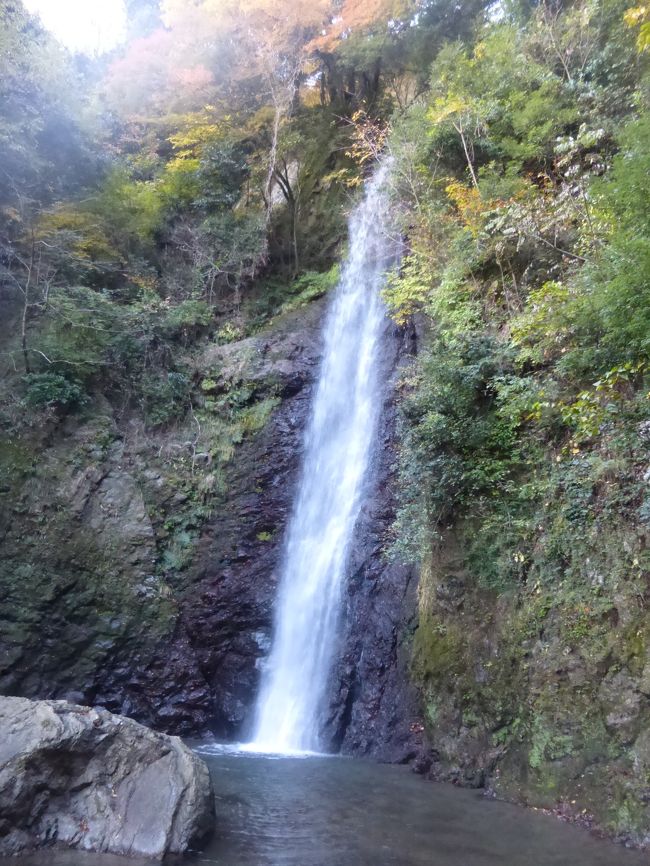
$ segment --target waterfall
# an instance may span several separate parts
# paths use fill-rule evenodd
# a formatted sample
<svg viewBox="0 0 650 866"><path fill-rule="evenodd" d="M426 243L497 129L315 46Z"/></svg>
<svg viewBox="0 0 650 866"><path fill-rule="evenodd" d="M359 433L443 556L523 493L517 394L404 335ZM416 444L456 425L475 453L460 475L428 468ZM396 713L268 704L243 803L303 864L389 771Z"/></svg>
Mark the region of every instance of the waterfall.
<svg viewBox="0 0 650 866"><path fill-rule="evenodd" d="M386 269L394 255L386 230L388 205L385 189L389 165L382 163L368 184L363 199L351 215L349 226L349 251L324 327L324 354L305 438L304 459L299 487L287 533L276 611L274 640L263 676L256 712L256 724L252 749L272 752L319 751L318 719L336 646L338 614L350 543L361 506L363 486L376 431L382 391L378 367L379 343L385 319L380 293Z"/></svg>

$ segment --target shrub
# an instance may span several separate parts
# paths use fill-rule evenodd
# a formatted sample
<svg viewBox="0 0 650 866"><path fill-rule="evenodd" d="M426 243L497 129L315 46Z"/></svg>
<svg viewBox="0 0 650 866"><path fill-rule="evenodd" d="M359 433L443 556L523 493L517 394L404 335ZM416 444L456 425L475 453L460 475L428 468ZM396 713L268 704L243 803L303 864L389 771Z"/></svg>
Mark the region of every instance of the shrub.
<svg viewBox="0 0 650 866"><path fill-rule="evenodd" d="M88 400L80 384L57 373L37 373L23 377L27 387L25 398L25 402L29 407L38 409L51 408L66 411L74 409L84 404Z"/></svg>
<svg viewBox="0 0 650 866"><path fill-rule="evenodd" d="M189 408L189 399L190 383L188 377L182 373L172 371L161 375L149 374L144 378L142 386L142 396L147 424L152 427L159 427L183 416Z"/></svg>

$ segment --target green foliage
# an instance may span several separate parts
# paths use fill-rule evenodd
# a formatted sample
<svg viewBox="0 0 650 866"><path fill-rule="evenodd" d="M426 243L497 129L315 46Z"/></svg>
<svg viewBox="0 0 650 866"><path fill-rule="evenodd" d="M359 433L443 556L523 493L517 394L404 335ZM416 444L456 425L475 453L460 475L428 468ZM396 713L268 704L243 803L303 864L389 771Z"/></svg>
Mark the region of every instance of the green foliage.
<svg viewBox="0 0 650 866"><path fill-rule="evenodd" d="M29 407L40 409L45 408L53 408L63 411L67 411L83 405L87 398L80 384L57 373L40 373L26 376L24 380L26 385L25 402Z"/></svg>
<svg viewBox="0 0 650 866"><path fill-rule="evenodd" d="M228 343L233 342L242 338L243 333L240 327L234 323L227 320L218 330L216 336L221 343Z"/></svg>
<svg viewBox="0 0 650 866"><path fill-rule="evenodd" d="M565 476L569 492L569 459L588 449L618 449L613 440L648 414L641 396L650 332L648 286L650 139L647 113L620 126L620 106L605 108L607 87L626 87L629 95L641 79L606 78L597 62L598 51L609 51L602 26L626 53L621 10L586 3L550 18L542 9L523 25L506 20L487 25L473 42L444 45L432 64L430 93L395 124L392 147L411 248L398 273L390 278L384 295L393 317L402 324L416 313L428 323L419 360L404 379L402 405L401 506L395 529L397 548L421 556L440 530L469 516L474 539L466 549L467 564L482 586L502 590L527 580L543 500ZM584 517L589 496L567 507ZM611 158L614 125L621 152ZM550 473L543 468L550 452L557 460ZM597 69L599 97L593 97Z"/></svg>
<svg viewBox="0 0 650 866"><path fill-rule="evenodd" d="M442 146L448 141L456 143L446 160L456 152L458 158L449 164L459 170L464 163L475 182L479 164L497 161L509 172L520 170L532 161L543 164L551 156L555 137L578 118L577 106L573 104L560 79L549 74L548 68L534 58L517 28L508 23L490 27L482 39L474 45L471 56L460 44L448 45L439 53L432 67L432 82L431 104L428 114L432 127L430 135Z"/></svg>
<svg viewBox="0 0 650 866"><path fill-rule="evenodd" d="M602 210L604 220L609 227L603 247L583 271L581 283L584 299L576 312L576 325L583 333L596 330L601 338L603 364L614 364L619 361L636 361L650 352L650 169L650 115L645 115L642 120L632 122L621 135L621 153L615 157L610 175L594 184L596 207Z"/></svg>
<svg viewBox="0 0 650 866"><path fill-rule="evenodd" d="M213 142L203 150L197 172L197 180L201 193L197 199L198 206L208 211L216 209L233 208L239 200L242 187L248 175L249 168L245 152L239 142Z"/></svg>
<svg viewBox="0 0 650 866"><path fill-rule="evenodd" d="M647 660L643 613L650 563L645 544L650 517L648 368L650 349L650 129L647 83L647 9L616 0L547 3L426 0L415 15L402 3L275 4L166 0L164 25L102 62L72 63L16 0L0 7L0 280L6 384L0 414L12 438L1 446L4 491L15 495L42 470L26 443L36 419L54 425L82 404L89 419L98 406L116 429L92 439L93 461L132 422L174 468L157 508L158 596L186 587L201 526L217 504L227 506L227 476L248 470L236 462L241 446L264 429L279 403L275 382L246 381L246 357L233 381L220 366L204 370L202 339L231 344L322 296L336 284L350 193L380 148L391 152L394 207L407 253L383 292L389 311L402 327L414 321L419 354L400 382L399 506L394 550L426 564L421 581L421 617L413 636L413 676L421 687L433 743L488 743L520 759L530 786L551 800L564 784L562 767L589 750L600 759L632 760L597 712L599 683L608 667L640 676ZM125 610L133 599L111 556L92 563L90 605L95 612L112 592ZM34 588L52 583L28 564L10 578L15 610L28 609ZM639 820L626 777L613 821L621 830ZM572 780L586 778L577 762L569 767ZM89 455L76 455L75 468L85 469ZM265 527L257 541L273 540Z"/></svg>
<svg viewBox="0 0 650 866"><path fill-rule="evenodd" d="M423 308L430 296L432 277L429 264L423 257L409 256L401 264L399 271L391 272L388 276L387 283L382 293L390 313L397 323L403 325L407 323L410 317Z"/></svg>
<svg viewBox="0 0 650 866"><path fill-rule="evenodd" d="M571 752L573 743L571 735L559 735L554 732L552 723L545 720L539 716L535 716L533 723L531 746L529 756L529 766L534 769L539 769L546 760L556 760Z"/></svg>
<svg viewBox="0 0 650 866"><path fill-rule="evenodd" d="M340 269L338 265L334 265L330 270L323 272L308 271L296 278L288 287L291 297L282 304L281 312L288 312L298 308L322 296L335 287L340 277Z"/></svg>
<svg viewBox="0 0 650 866"><path fill-rule="evenodd" d="M210 325L213 319L213 313L206 301L195 299L187 299L170 308L165 319L165 325L172 334L186 333Z"/></svg>
<svg viewBox="0 0 650 866"><path fill-rule="evenodd" d="M336 286L340 276L340 267L336 264L326 271L306 271L294 279L285 279L273 278L259 282L249 298L246 311L250 324L250 330L255 330L264 325L275 316L293 311L321 297ZM237 330L234 336L241 336L241 330ZM224 342L229 341L227 332L225 336Z"/></svg>
<svg viewBox="0 0 650 866"><path fill-rule="evenodd" d="M155 373L147 374L144 378L141 388L144 416L149 426L154 427L159 427L184 416L190 405L190 384L187 376L179 372L168 372L165 376Z"/></svg>
<svg viewBox="0 0 650 866"><path fill-rule="evenodd" d="M650 11L645 3L644 5L630 8L626 11L625 18L626 24L630 27L638 27L637 44L639 52L647 51L650 46Z"/></svg>
<svg viewBox="0 0 650 866"><path fill-rule="evenodd" d="M107 176L93 206L102 215L113 238L128 250L137 250L152 243L156 233L161 227L163 216L163 200L156 185L149 181L134 181L127 170L123 168L115 168Z"/></svg>
<svg viewBox="0 0 650 866"><path fill-rule="evenodd" d="M554 808L558 800L591 804L602 822L638 833L643 795L629 791L634 748L625 746L647 723L640 714L633 734L612 729L610 706L623 705L628 673L638 682L645 657L645 610L634 600L650 574L644 538L650 513L647 490L650 408L648 399L650 132L644 64L632 59L635 40L625 33L621 3L597 0L554 10L543 4L525 14L512 10L465 42L447 45L434 60L430 92L394 125L391 146L409 253L384 293L391 313L399 323L417 322L419 357L403 375L400 394L400 506L394 528L393 551L422 562L419 624L413 640L412 673L421 690L425 722L433 742L445 743L449 766L473 767L477 751L489 769L495 744L506 756L493 780L500 791ZM610 794L613 777L626 793L613 805ZM460 591L450 596L448 572Z"/></svg>
<svg viewBox="0 0 650 866"><path fill-rule="evenodd" d="M108 353L120 332L122 310L113 304L108 296L82 286L56 290L51 293L47 310L40 321L37 340L38 347L55 367L63 369L71 367L83 378L90 378L108 360Z"/></svg>
<svg viewBox="0 0 650 866"><path fill-rule="evenodd" d="M433 517L443 525L459 507L468 505L484 496L495 496L507 486L521 460L517 444L517 431L520 421L515 415L501 411L497 400L499 383L508 365L508 359L497 342L484 336L468 334L434 342L419 363L417 377L411 381L411 392L403 403L404 420L402 458L403 506L397 520L398 548L412 551ZM414 498L406 499L412 489Z"/></svg>

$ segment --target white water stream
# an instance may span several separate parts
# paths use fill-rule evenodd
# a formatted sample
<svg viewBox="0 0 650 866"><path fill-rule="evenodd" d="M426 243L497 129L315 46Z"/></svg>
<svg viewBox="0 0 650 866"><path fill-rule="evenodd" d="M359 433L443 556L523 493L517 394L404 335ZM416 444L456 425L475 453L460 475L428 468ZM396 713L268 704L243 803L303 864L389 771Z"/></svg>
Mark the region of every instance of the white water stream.
<svg viewBox="0 0 650 866"><path fill-rule="evenodd" d="M288 529L276 610L275 631L271 652L264 672L257 706L254 738L248 749L279 753L319 750L318 719L337 642L337 622L349 548L361 505L362 492L377 427L382 387L378 370L379 342L385 318L380 292L393 251L386 229L388 206L385 188L389 166L384 162L367 185L364 197L349 219L349 253L324 327L324 354L311 415L306 432L302 476Z"/></svg>

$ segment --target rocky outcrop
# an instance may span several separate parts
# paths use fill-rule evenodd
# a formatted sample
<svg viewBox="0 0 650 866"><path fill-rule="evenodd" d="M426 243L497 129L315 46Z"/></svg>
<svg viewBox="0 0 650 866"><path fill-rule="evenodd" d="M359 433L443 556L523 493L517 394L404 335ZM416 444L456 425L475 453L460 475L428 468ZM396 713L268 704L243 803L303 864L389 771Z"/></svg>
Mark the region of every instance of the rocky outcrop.
<svg viewBox="0 0 650 866"><path fill-rule="evenodd" d="M260 670L270 646L284 531L291 509L301 461L302 442L319 361L322 306L314 306L299 328L276 333L271 341L257 338L211 351L210 363L221 369L221 387L235 387L243 377L257 388L274 388L283 398L270 423L254 441L240 449L229 477L228 509L207 526L201 541L195 591L184 609L184 625L197 654L200 669L214 696L214 729L219 736L246 738L249 729ZM332 749L398 761L407 760L419 752L421 731L417 700L408 678L409 638L416 612L416 583L412 569L385 560L386 537L395 512L396 433L393 391L400 364L411 352L409 337L389 323L384 334L383 377L387 382L380 434L351 553L345 602L340 624L340 659L331 677L329 702L323 721L324 734Z"/></svg>
<svg viewBox="0 0 650 866"><path fill-rule="evenodd" d="M496 797L548 810L602 831L632 845L650 847L650 753L648 748L650 723L650 648L647 603L636 584L620 582L613 607L606 603L599 608L575 603L577 580L529 580L503 594L479 585L465 558L464 537L456 527L443 531L420 575L418 626L414 635L412 673L420 688L428 737L433 747L418 768L432 779L483 788ZM612 552L631 547L631 533L607 538ZM594 566L594 560L585 559L585 570Z"/></svg>
<svg viewBox="0 0 650 866"><path fill-rule="evenodd" d="M121 427L103 402L89 418L69 418L57 429L35 429L33 441L0 441L0 587L0 693L29 697L70 699L76 702L100 705L172 732L187 732L205 726L210 713L209 695L178 617L177 600L159 564L164 542L161 524L165 510L159 500L166 496L171 511L179 477L169 479L165 489L159 492L146 475L166 437L143 437L140 430Z"/></svg>
<svg viewBox="0 0 650 866"><path fill-rule="evenodd" d="M85 415L33 430L31 439L0 439L0 692L28 697L61 698L101 706L171 733L232 732L240 726L256 687L256 661L266 646L274 588L273 565L292 491L291 483L299 462L301 433L320 350L321 302L282 317L257 336L224 345L209 344L192 361L198 399L231 400L224 414L239 412L253 431L234 426L232 440L221 444L222 416L204 436L213 449L197 449L195 420L160 431L145 430L138 416L121 418L104 399ZM267 424L253 416L259 405L271 413Z"/></svg>
<svg viewBox="0 0 650 866"><path fill-rule="evenodd" d="M34 442L0 443L0 474L4 511L0 516L0 585L0 692L30 697L61 698L107 708L169 733L213 732L220 737L245 738L259 682L260 667L269 650L284 531L291 509L301 461L303 435L321 355L321 326L326 301L317 301L281 317L254 336L223 345L209 344L192 358L197 398L244 419L232 440L220 445L224 415L211 417L205 406L201 422L207 449L196 447L196 422L155 432L143 428L136 417L119 418L104 400L84 419L70 417L58 429L34 431ZM393 385L398 366L411 350L403 333L387 324L383 375L387 383L380 435L350 561L350 574L341 623L341 660L333 674L324 726L332 748L401 760L417 750L417 714L408 683L408 647L416 603L414 573L385 559L386 535L394 514L396 442ZM259 407L268 414L258 424Z"/></svg>
<svg viewBox="0 0 650 866"><path fill-rule="evenodd" d="M388 559L388 542L395 515L397 491L397 443L395 390L402 368L414 352L414 335L387 323L383 344L382 375L386 383L380 428L362 509L355 531L350 557L345 602L341 620L342 649L331 677L331 697L326 727L333 749L349 754L366 755L393 762L405 762L415 758L423 749L420 700L410 681L411 638L417 622L417 574L413 567Z"/></svg>
<svg viewBox="0 0 650 866"><path fill-rule="evenodd" d="M214 823L212 788L207 766L177 738L150 731L134 721L99 710L59 701L32 701L20 698L0 698L0 855L57 843L83 850L160 858L168 853L181 853L211 830Z"/></svg>
<svg viewBox="0 0 650 866"><path fill-rule="evenodd" d="M320 357L320 338L323 304L319 303L276 324L272 331L228 346L208 348L201 367L211 370L216 389L233 392L244 385L262 395L273 393L280 401L268 424L256 436L241 445L226 472L227 504L203 527L192 571L192 589L184 600L182 620L194 650L197 663L213 697L210 727L220 737L245 737L259 681L260 662L268 652L283 534L291 507L301 457L303 432Z"/></svg>

